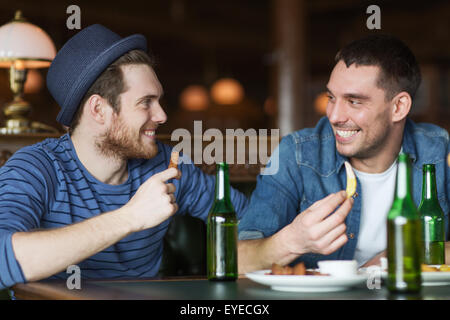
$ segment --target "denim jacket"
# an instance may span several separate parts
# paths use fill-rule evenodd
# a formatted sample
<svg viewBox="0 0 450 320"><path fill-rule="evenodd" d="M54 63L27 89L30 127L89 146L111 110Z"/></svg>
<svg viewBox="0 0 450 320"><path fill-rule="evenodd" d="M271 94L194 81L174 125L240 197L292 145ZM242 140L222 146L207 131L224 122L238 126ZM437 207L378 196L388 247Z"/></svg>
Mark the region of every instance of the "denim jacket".
<svg viewBox="0 0 450 320"><path fill-rule="evenodd" d="M248 207L239 225L239 240L260 238L270 236L292 222L295 217L317 201L332 193L346 189L346 175L344 163L347 158L338 153L335 146L335 139L329 120L325 117L318 122L315 128L309 128L297 131L283 138L273 155L268 165L275 161L279 161L278 171L272 175L262 175L258 176L256 188L253 193ZM448 240L448 221L450 190L450 169L447 165L446 158L450 151L449 136L447 131L435 125L422 123L416 124L407 118L402 142L403 152L408 153L412 160L412 187L414 202L419 206L422 190L422 165L426 163L434 163L436 167L437 188L439 201L445 215L446 235ZM362 196L357 196L355 200L353 207L346 220L348 242L335 252L327 256L311 253L305 254L292 263L304 262L309 269L316 267L318 261L332 259L353 259L359 233ZM357 194L362 195L360 184L358 180L357 187Z"/></svg>

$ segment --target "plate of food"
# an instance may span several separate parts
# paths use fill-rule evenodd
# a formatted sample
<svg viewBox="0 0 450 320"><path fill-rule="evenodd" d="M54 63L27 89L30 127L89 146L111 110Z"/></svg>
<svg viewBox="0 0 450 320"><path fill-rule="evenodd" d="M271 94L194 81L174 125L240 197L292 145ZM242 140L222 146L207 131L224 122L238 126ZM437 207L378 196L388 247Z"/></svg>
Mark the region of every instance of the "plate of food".
<svg viewBox="0 0 450 320"><path fill-rule="evenodd" d="M345 274L335 275L326 274L322 273L318 270L314 270L306 269L303 262L293 267L286 266L284 267L274 264L271 269L254 271L246 274L248 278L255 282L269 286L272 290L296 292L332 292L348 290L352 287L363 284L367 281L368 275L364 273Z"/></svg>
<svg viewBox="0 0 450 320"><path fill-rule="evenodd" d="M435 286L450 285L450 265L442 264L444 265L428 265L422 264L421 268L422 284L424 286ZM387 279L387 271L383 271L381 275L383 279Z"/></svg>

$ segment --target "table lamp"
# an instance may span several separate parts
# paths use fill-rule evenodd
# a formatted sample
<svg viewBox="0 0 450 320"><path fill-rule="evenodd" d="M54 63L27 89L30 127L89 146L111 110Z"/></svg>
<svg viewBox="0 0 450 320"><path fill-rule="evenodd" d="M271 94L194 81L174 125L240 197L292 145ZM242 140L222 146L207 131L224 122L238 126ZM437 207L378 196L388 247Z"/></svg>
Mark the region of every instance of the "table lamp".
<svg viewBox="0 0 450 320"><path fill-rule="evenodd" d="M10 86L14 96L13 101L7 104L3 109L6 119L5 126L0 128L0 134L14 134L40 132L57 132L57 130L44 124L36 122L31 122L27 117L32 108L30 104L23 99L23 91L28 69L49 67L56 54L56 49L51 39L46 32L37 26L26 21L22 16L21 11L16 11L14 20L0 27L0 67L5 68L9 68L10 82Z"/></svg>

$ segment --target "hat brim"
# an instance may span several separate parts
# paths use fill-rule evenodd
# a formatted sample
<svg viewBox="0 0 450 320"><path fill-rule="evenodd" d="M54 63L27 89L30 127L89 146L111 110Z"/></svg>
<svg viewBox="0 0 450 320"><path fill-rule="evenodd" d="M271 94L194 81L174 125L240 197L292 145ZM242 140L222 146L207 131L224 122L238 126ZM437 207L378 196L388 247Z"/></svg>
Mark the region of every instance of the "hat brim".
<svg viewBox="0 0 450 320"><path fill-rule="evenodd" d="M84 69L77 78L67 95L63 104L65 107L61 109L57 117L57 121L66 126L70 126L73 117L77 110L82 99L90 87L106 68L112 63L124 54L129 51L136 49L147 51L147 42L145 37L140 34L135 34L117 41L111 46L102 52L87 66Z"/></svg>

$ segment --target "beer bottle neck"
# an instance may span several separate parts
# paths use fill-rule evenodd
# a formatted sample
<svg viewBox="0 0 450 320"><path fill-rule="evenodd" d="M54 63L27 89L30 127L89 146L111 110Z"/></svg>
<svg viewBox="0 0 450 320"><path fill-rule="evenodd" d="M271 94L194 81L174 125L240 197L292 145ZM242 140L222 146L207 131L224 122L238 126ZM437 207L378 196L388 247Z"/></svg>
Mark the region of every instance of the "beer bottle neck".
<svg viewBox="0 0 450 320"><path fill-rule="evenodd" d="M423 179L422 200L437 200L437 196L436 181L434 166L425 165L424 168L423 175Z"/></svg>
<svg viewBox="0 0 450 320"><path fill-rule="evenodd" d="M408 161L401 158L399 158L397 177L396 188L395 198L398 199L404 199L411 198L411 193L410 172L409 167L407 162Z"/></svg>
<svg viewBox="0 0 450 320"><path fill-rule="evenodd" d="M216 205L220 203L221 210L225 210L234 211L230 196L230 185L229 180L228 165L225 163L218 163L217 166L216 178L215 195L215 201Z"/></svg>
<svg viewBox="0 0 450 320"><path fill-rule="evenodd" d="M395 198L392 205L391 209L388 215L388 219L394 219L400 216L405 217L408 219L419 219L420 215L418 210L414 203L411 192L411 179L410 168L409 155L401 153L398 157L397 181L396 183Z"/></svg>

